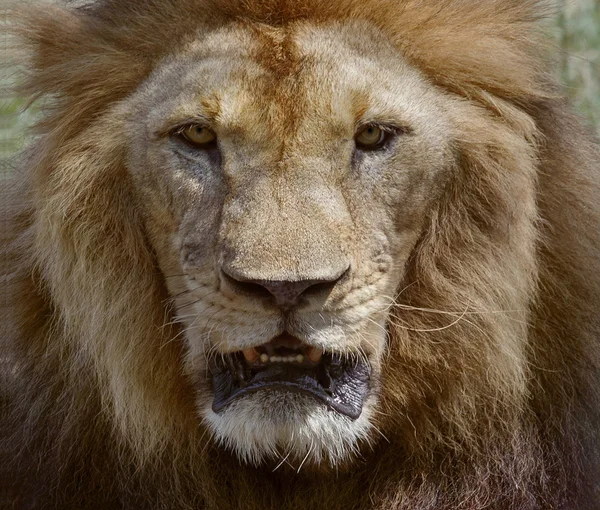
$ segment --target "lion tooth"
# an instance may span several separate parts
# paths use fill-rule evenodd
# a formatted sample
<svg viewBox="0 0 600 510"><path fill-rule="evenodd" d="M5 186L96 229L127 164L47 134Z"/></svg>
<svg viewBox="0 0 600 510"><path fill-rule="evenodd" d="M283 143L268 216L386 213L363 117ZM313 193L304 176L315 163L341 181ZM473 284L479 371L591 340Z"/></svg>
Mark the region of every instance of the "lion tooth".
<svg viewBox="0 0 600 510"><path fill-rule="evenodd" d="M321 360L323 353L322 349L315 347L309 347L306 352L306 355L310 361L314 363L318 363Z"/></svg>
<svg viewBox="0 0 600 510"><path fill-rule="evenodd" d="M264 363L268 362L275 363L292 363L296 362L299 363L303 363L305 359L305 356L301 354L296 355L282 356L272 355L274 356L269 356L264 353L260 355L260 361Z"/></svg>
<svg viewBox="0 0 600 510"><path fill-rule="evenodd" d="M247 362L252 363L256 362L259 358L259 354L256 349L253 348L243 349L243 355Z"/></svg>

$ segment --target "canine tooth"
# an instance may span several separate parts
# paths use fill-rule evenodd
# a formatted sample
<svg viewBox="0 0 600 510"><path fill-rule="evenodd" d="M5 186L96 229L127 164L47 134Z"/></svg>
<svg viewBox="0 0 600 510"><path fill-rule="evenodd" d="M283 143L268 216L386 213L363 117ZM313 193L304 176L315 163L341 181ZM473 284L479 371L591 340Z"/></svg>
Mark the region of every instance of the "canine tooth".
<svg viewBox="0 0 600 510"><path fill-rule="evenodd" d="M269 361L269 356L265 353L264 353L260 355L260 361L263 363L265 363Z"/></svg>
<svg viewBox="0 0 600 510"><path fill-rule="evenodd" d="M295 358L295 361L298 363L302 363L304 360L304 356L302 354L298 354Z"/></svg>
<svg viewBox="0 0 600 510"><path fill-rule="evenodd" d="M316 363L320 361L322 357L323 353L322 349L321 348L313 347L309 347L306 352L306 355L311 362Z"/></svg>
<svg viewBox="0 0 600 510"><path fill-rule="evenodd" d="M253 348L250 348L242 350L244 358L250 363L253 363L257 361L259 357L259 353Z"/></svg>

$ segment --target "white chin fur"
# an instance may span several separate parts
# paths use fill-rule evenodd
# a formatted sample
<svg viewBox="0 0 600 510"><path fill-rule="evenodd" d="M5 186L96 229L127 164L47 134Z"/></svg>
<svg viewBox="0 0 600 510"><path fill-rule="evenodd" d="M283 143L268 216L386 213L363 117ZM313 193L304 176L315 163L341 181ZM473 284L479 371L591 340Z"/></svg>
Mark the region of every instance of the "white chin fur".
<svg viewBox="0 0 600 510"><path fill-rule="evenodd" d="M305 463L316 464L327 462L334 467L349 456L357 453L360 442L368 440L371 428L371 417L374 404L372 396L366 401L361 416L354 421L328 408L322 403L308 395L284 391L264 390L239 398L217 415L208 404L202 413L216 441L237 455L240 461L257 465L270 459L287 462L299 471Z"/></svg>

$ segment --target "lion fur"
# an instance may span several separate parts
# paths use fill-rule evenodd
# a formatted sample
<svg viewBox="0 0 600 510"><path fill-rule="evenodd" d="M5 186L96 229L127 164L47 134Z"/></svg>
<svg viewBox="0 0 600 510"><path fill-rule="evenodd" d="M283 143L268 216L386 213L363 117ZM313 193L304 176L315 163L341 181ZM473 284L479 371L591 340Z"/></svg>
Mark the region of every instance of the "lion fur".
<svg viewBox="0 0 600 510"><path fill-rule="evenodd" d="M37 128L38 138L5 193L7 217L2 235L2 270L8 293L2 310L3 348L12 364L3 379L7 425L1 441L12 460L10 478L15 508L57 508L256 509L262 508L391 509L600 509L600 313L600 153L596 142L571 113L549 75L539 20L548 13L547 3L533 0L345 1L325 4L316 1L108 0L80 8L20 8L15 11L16 32L31 56L22 90L31 98L54 97ZM119 101L134 91L161 59L201 32L235 19L267 26L283 26L301 19L321 23L359 19L376 24L433 84L469 102L471 115L458 144L462 170L436 209L409 263L408 274L419 283L402 293L411 310L398 310L403 322L389 324L391 343L383 376L381 439L356 465L336 472L307 471L300 474L242 465L210 442L195 421L192 392L178 369L181 345L169 341L180 333L170 321L165 284L146 241L128 184L118 122ZM444 314L425 314L421 310L452 310L469 318L450 327ZM509 366L496 350L509 350L515 361ZM409 358L400 345L414 345ZM444 343L444 356L433 347Z"/></svg>

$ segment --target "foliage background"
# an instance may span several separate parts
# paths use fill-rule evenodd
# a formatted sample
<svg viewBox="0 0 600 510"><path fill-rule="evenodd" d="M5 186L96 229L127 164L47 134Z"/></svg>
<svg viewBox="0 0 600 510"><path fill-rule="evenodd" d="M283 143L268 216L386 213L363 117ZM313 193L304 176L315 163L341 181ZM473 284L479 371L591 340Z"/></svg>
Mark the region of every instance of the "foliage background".
<svg viewBox="0 0 600 510"><path fill-rule="evenodd" d="M566 91L583 117L594 124L600 135L600 0L556 0L558 14L549 26L550 38L554 43L557 57L556 70L566 87ZM14 81L17 67L8 64L11 58L8 42L5 36L0 36L0 44L3 50L0 72L0 161L2 170L0 178L10 171L12 158L27 141L27 128L33 121L38 113L36 106L25 109L25 99L13 95L9 89ZM6 32L6 10L7 0L0 0L0 7L2 34Z"/></svg>
<svg viewBox="0 0 600 510"><path fill-rule="evenodd" d="M578 110L594 124L600 134L600 0L561 0L560 5L561 9L554 28L559 54L559 71L568 93L573 100Z"/></svg>

